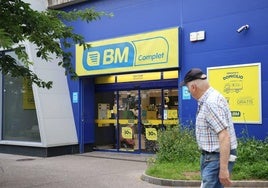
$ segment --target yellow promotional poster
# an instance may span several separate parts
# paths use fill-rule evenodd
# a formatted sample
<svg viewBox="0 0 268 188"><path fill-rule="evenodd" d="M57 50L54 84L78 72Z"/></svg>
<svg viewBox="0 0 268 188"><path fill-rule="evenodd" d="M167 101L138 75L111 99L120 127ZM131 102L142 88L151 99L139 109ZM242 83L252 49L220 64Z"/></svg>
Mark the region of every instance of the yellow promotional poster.
<svg viewBox="0 0 268 188"><path fill-rule="evenodd" d="M249 64L229 66L217 67L212 67L207 69L208 78L211 85L213 87L223 94L229 103L232 115L233 122L238 123L245 123L260 124L262 123L261 90L261 63L254 63L253 64Z"/></svg>
<svg viewBox="0 0 268 188"><path fill-rule="evenodd" d="M23 109L28 110L35 109L35 105L33 93L32 88L32 81L31 83L30 79L24 78L23 81L23 90L24 88L23 97Z"/></svg>
<svg viewBox="0 0 268 188"><path fill-rule="evenodd" d="M122 138L127 139L132 139L133 132L132 131L131 127L122 127L122 133L121 131Z"/></svg>
<svg viewBox="0 0 268 188"><path fill-rule="evenodd" d="M154 128L146 128L146 139L149 140L157 140L157 130Z"/></svg>
<svg viewBox="0 0 268 188"><path fill-rule="evenodd" d="M163 30L129 36L123 37L100 41L90 42L91 47L86 49L82 46L76 45L76 72L79 76L109 74L140 71L157 70L176 68L179 66L179 45L178 47L179 41L178 37L179 35L179 28L171 28L169 29Z"/></svg>
<svg viewBox="0 0 268 188"><path fill-rule="evenodd" d="M178 118L178 114L177 110L168 110L167 113L167 118L170 119L177 119Z"/></svg>

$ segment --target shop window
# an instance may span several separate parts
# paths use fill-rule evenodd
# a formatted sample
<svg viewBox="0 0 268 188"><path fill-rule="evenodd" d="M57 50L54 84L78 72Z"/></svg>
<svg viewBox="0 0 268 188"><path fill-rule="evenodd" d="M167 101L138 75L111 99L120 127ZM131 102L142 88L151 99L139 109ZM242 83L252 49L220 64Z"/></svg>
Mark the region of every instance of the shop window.
<svg viewBox="0 0 268 188"><path fill-rule="evenodd" d="M116 91L98 92L95 94L96 110L96 115L95 119L96 125L96 149L104 149L126 151L130 152L139 151L153 153L157 150L157 142L158 130L170 126L178 125L178 88L172 88L170 89L127 90Z"/></svg>
<svg viewBox="0 0 268 188"><path fill-rule="evenodd" d="M8 74L4 76L3 75L2 90L2 140L23 141L40 142L40 134L38 124L36 111L34 101L31 82L27 79L20 77L13 77L9 74ZM9 55L16 58L15 54L12 50L11 52L6 52L5 55ZM20 63L19 61L16 63Z"/></svg>
<svg viewBox="0 0 268 188"><path fill-rule="evenodd" d="M171 126L178 125L179 121L178 120L178 89L167 89L165 90L164 91L164 102L163 119L163 124L166 126Z"/></svg>
<svg viewBox="0 0 268 188"><path fill-rule="evenodd" d="M116 119L117 110L115 104L114 105L115 97L114 92L99 92L95 94L95 100L96 104L95 109L95 116L96 114L95 120L96 124L95 131L95 141L96 149L115 149L116 147L116 123L115 119Z"/></svg>

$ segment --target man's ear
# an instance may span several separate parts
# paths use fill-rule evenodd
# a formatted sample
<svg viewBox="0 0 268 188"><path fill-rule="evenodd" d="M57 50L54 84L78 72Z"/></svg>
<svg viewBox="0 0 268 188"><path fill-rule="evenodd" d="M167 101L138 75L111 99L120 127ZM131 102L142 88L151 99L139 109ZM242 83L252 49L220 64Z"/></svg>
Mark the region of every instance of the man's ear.
<svg viewBox="0 0 268 188"><path fill-rule="evenodd" d="M196 84L194 83L193 82L190 86L192 90L195 90L196 88Z"/></svg>

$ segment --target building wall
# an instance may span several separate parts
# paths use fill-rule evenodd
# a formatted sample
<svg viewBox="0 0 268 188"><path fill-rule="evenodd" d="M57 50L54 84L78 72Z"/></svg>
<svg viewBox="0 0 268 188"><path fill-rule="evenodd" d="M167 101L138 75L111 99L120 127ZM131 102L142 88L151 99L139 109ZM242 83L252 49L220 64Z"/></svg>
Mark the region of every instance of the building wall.
<svg viewBox="0 0 268 188"><path fill-rule="evenodd" d="M180 62L179 67L180 71L180 75L184 75L191 67L199 67L205 71L208 67L232 65L261 62L262 88L262 124L236 124L235 127L239 137L244 130L248 130L248 134L264 140L267 135L268 129L266 125L268 122L268 113L265 109L267 90L267 82L268 78L266 73L268 56L266 55L268 47L266 34L268 29L268 22L264 22L268 16L268 2L264 0L253 1L249 0L227 0L222 2L210 0L199 1L193 0L168 0L164 1L156 0L149 1L145 0L126 1L122 0L96 0L71 6L62 9L67 11L75 8L80 9L93 7L99 11L113 12L114 18L104 17L97 21L94 21L88 24L79 21L67 24L74 26L74 31L84 36L86 41L90 42L157 30L176 26L180 28L180 48L179 52ZM188 124L195 119L196 107L196 103L195 99L187 100L180 99L180 119L183 124ZM205 40L197 42L190 42L189 36L191 32L199 31L204 30L206 34ZM237 33L236 31L241 25L249 24L250 28L247 32ZM79 83L70 82L70 92L78 90ZM74 113L77 113L79 107L74 107ZM79 121L75 114L76 124ZM179 77L179 82L183 79Z"/></svg>
<svg viewBox="0 0 268 188"><path fill-rule="evenodd" d="M63 7L73 5L71 4L76 4L81 2L85 2L87 0L47 0L48 6L48 8L53 9L58 9Z"/></svg>
<svg viewBox="0 0 268 188"><path fill-rule="evenodd" d="M31 68L39 77L46 81L53 80L53 88L48 90L49 89L40 88L33 84L33 91L40 133L41 141L40 143L24 142L8 141L4 140L0 141L0 144L5 144L25 146L39 147L46 148L50 147L70 145L74 145L78 143L76 131L74 121L70 97L67 83L67 79L64 69L57 65L57 60L55 56L51 55L51 62L47 62L36 57L36 46L33 44L26 41L23 44L29 56L30 61L34 62L34 64ZM37 1L25 0L25 2L30 3L32 8L39 11L45 10L47 6L47 1L43 0L41 1Z"/></svg>
<svg viewBox="0 0 268 188"><path fill-rule="evenodd" d="M256 1L245 0L221 1L223 2L207 0L197 2L193 0L185 0L183 3L183 46L181 70L182 76L192 67L200 67L205 71L207 67L221 66L243 64L261 62L261 70L262 80L261 84L262 92L262 124L236 124L235 127L239 135L246 130L248 130L249 135L264 139L267 135L268 130L267 126L268 116L265 105L267 101L266 97L267 93L267 72L266 74L268 57L266 54L268 47L267 43L268 37L265 36L268 29L268 22L266 23L261 20L267 20L268 2L260 0ZM197 105L192 99L191 101L182 101L181 112L181 116L184 121L194 117L194 113L192 107ZM202 42L196 42L194 43L189 41L189 32L198 31L201 30L206 30L206 40ZM249 30L246 32L237 33L236 30L241 26L247 24L250 26Z"/></svg>
<svg viewBox="0 0 268 188"><path fill-rule="evenodd" d="M39 88L34 85L33 89L35 101L36 106L42 146L47 147L70 145L77 144L78 142L74 121L69 92L68 91L67 78L65 75L65 70L57 65L57 60L55 56L51 55L52 59L51 62L45 62L36 57L35 47L32 43L27 43L27 49L31 59L34 63L33 68L34 72L44 80L53 80L53 88L48 90L47 89ZM29 1L34 9L41 11L46 9L47 5L47 1L43 0L41 1Z"/></svg>

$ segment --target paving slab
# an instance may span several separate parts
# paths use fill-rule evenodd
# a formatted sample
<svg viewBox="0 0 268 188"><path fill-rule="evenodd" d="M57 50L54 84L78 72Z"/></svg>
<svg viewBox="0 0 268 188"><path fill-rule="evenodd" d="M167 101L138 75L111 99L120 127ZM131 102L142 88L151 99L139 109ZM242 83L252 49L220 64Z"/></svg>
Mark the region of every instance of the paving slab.
<svg viewBox="0 0 268 188"><path fill-rule="evenodd" d="M199 182L195 182L198 184L190 184L190 181L180 181L185 183L183 184L178 184L179 181L161 179L161 182L156 178L147 176L144 173L147 167L146 160L154 155L147 154L134 154L126 153L104 152L97 151L87 153L44 158L40 157L33 157L17 155L4 154L0 154L0 188L57 188L92 188L151 188L176 187L180 188L185 187L199 187ZM264 181L248 182L242 181L237 183L235 187L268 187L268 183Z"/></svg>

